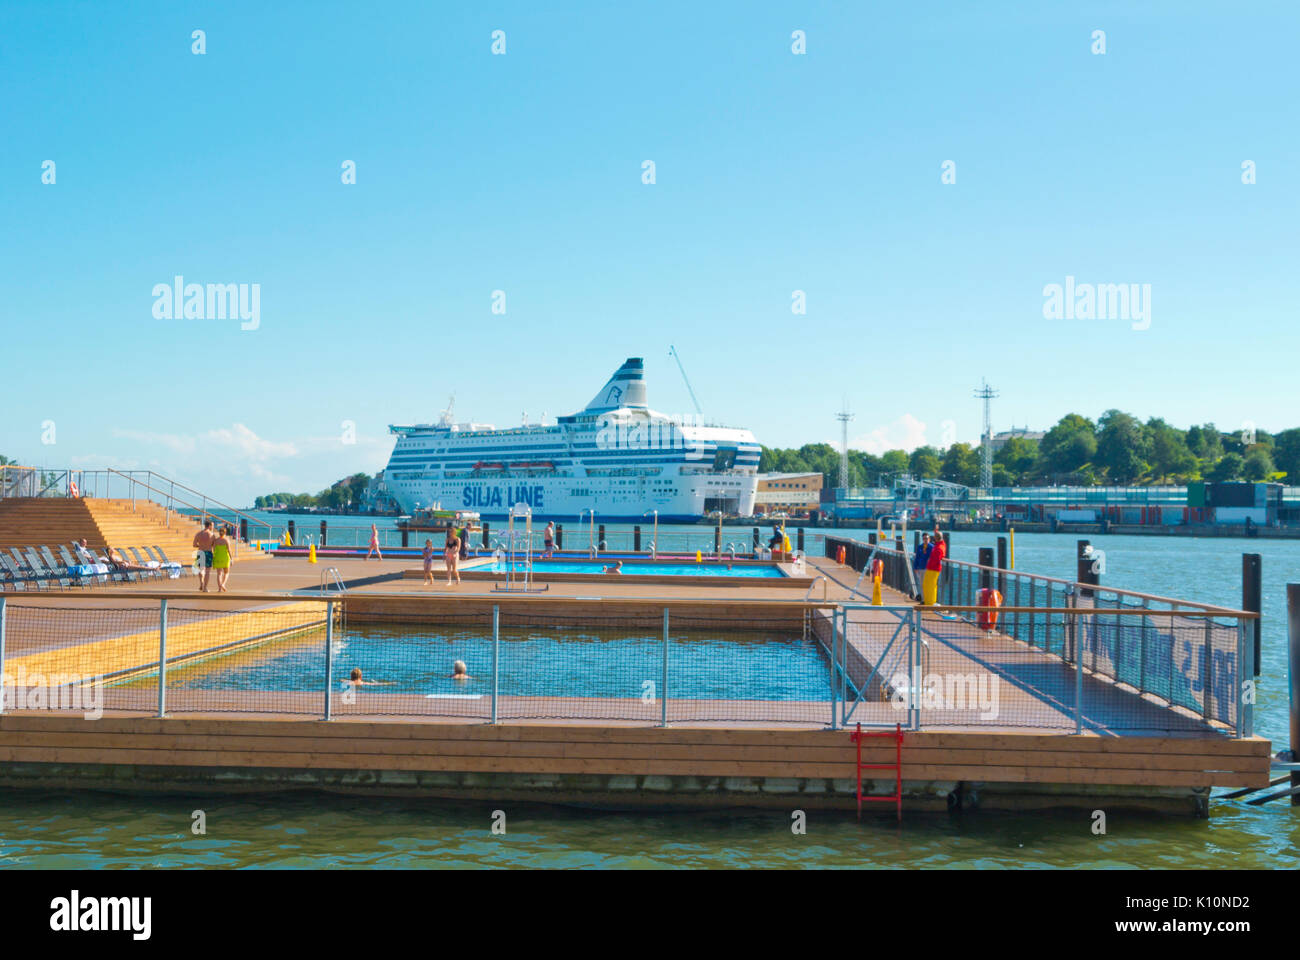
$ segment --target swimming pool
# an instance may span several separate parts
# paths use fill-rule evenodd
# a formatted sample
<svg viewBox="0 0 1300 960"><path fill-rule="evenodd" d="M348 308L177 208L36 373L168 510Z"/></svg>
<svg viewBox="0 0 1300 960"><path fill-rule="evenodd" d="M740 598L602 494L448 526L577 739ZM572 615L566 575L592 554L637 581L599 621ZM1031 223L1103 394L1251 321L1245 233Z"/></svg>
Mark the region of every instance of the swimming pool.
<svg viewBox="0 0 1300 960"><path fill-rule="evenodd" d="M621 575L673 576L714 576L760 578L781 578L786 575L773 565L738 563L730 567L724 562L681 562L651 561L631 563L624 562ZM616 558L589 560L533 560L533 573L603 574ZM505 572L507 565L505 561L496 560L492 564L468 569L495 572ZM522 572L524 568L523 563L517 562L513 566L513 571Z"/></svg>
<svg viewBox="0 0 1300 960"><path fill-rule="evenodd" d="M501 627L499 655L499 694L504 697L645 699L649 680L659 694L664 670L664 645L661 633L635 627ZM829 665L817 642L767 632L692 630L673 631L668 646L670 700L830 701ZM431 700L485 698L491 695L493 640L490 628L449 626L403 627L363 626L336 633L332 659L336 691L354 666L362 669L365 679L385 682L380 686L366 686L354 691L358 701L393 694L422 696ZM167 670L169 696L172 690L295 692L323 690L325 674L323 632ZM455 660L464 660L472 679L460 682L449 677ZM156 683L156 677L132 682Z"/></svg>

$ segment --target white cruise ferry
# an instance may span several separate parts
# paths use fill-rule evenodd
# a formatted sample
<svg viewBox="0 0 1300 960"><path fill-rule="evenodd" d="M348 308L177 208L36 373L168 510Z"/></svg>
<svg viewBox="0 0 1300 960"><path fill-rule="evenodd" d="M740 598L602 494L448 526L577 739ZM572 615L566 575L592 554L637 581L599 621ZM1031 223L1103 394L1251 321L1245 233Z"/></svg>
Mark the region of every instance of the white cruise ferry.
<svg viewBox="0 0 1300 960"><path fill-rule="evenodd" d="M744 516L753 514L760 448L750 430L704 425L691 418L673 418L648 408L642 358L629 358L583 410L552 423L499 429L487 424L453 423L449 409L438 424L389 427L398 438L384 473L384 484L406 513L430 507L476 511L485 518L505 517L514 504L527 503L538 520L574 520L595 511L596 520L636 522L657 509L661 522L691 521L715 511Z"/></svg>

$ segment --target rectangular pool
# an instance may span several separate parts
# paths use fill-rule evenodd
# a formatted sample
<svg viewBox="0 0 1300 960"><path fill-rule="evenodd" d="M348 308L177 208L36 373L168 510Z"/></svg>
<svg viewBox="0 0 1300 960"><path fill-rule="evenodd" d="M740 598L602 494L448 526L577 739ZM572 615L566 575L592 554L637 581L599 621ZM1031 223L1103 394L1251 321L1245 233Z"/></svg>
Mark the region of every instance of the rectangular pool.
<svg viewBox="0 0 1300 960"><path fill-rule="evenodd" d="M760 578L781 578L786 575L774 565L738 563L730 567L724 562L683 562L649 561L623 564L622 573L626 575L679 576L714 576ZM532 567L534 574L548 573L602 574L617 558L590 560L534 560ZM508 563L498 560L489 565L467 568L480 571L495 572L505 572ZM525 566L517 561L512 568L514 572L522 572Z"/></svg>
<svg viewBox="0 0 1300 960"><path fill-rule="evenodd" d="M661 694L664 660L663 635L640 627L502 627L499 651L499 694L504 697L645 699L647 692ZM828 660L815 640L767 633L691 629L673 632L668 645L668 697L673 700L830 701ZM332 659L335 690L340 690L353 667L362 669L364 678L384 683L353 690L359 703L370 697L392 694L455 699L491 696L493 646L491 629L452 626L402 627L363 626L336 632ZM298 692L323 690L325 679L324 635L322 631L183 666L168 667L167 690ZM451 676L454 660L465 661L471 680L452 680ZM129 682L146 685L156 682L156 675Z"/></svg>

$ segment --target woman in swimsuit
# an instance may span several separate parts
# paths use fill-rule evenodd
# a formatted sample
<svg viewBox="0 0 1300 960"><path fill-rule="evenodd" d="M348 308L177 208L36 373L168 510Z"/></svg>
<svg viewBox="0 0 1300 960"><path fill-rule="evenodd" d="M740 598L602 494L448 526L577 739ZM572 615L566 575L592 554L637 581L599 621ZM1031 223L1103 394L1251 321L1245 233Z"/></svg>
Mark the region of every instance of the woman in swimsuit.
<svg viewBox="0 0 1300 960"><path fill-rule="evenodd" d="M448 528L444 551L444 560L447 572L447 585L452 585L454 575L456 584L461 583L458 567L460 540L452 528Z"/></svg>
<svg viewBox="0 0 1300 960"><path fill-rule="evenodd" d="M228 537L231 528L223 527L219 537L212 543L213 567L217 572L218 592L227 592L226 585L232 564L231 547Z"/></svg>
<svg viewBox="0 0 1300 960"><path fill-rule="evenodd" d="M382 555L380 551L377 525L372 523L369 545L369 551L365 559L368 560L373 554L377 559L382 560Z"/></svg>

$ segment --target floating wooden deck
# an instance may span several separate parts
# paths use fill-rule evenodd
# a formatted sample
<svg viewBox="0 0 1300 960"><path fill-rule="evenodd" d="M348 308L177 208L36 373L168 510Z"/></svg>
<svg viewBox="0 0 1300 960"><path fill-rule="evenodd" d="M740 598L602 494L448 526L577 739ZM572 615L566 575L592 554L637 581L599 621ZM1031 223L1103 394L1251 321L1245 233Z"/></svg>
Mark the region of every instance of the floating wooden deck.
<svg viewBox="0 0 1300 960"><path fill-rule="evenodd" d="M661 728L659 706L626 699L500 697L497 724L488 723L488 698L435 700L415 695L365 694L349 705L334 697L333 720L323 721L323 692L168 690L168 717L158 718L150 689L118 688L100 720L42 710L0 715L0 785L194 791L309 789L628 807L749 806L855 808L857 781L856 750L847 729L831 729L827 703L785 703L778 723L767 701L669 701L668 726ZM930 671L997 675L1016 680L1001 693L1027 725L963 725L956 716L943 728L906 733L902 751L904 810L967 807L1125 806L1205 816L1211 788L1267 785L1271 744L1259 737L1235 739L1196 722L1177 734L1117 736L1107 711L1132 717L1166 708L1089 679L1085 733L1073 733L1073 671L1023 643L981 635L956 643L953 632L969 627L926 617L922 627L930 642ZM488 581L430 588L402 577L409 559L379 562L333 561L351 587L343 599L347 623L442 620L470 616L485 623L497 606L504 622L656 622L666 605L678 620L798 630L848 596L856 574L825 560L809 560L828 603L806 603L760 580L720 591L707 585L557 584L543 594L499 594ZM238 611L251 638L266 630L258 618L318 595L322 566L284 558L235 569ZM80 636L75 643L11 644L5 669L80 649L77 662L120 664L157 658L157 630L145 624L114 637ZM186 580L85 591L92 604L51 595L9 599L56 608L142 609L158 595L183 596L197 607L213 606ZM881 631L863 630L850 645L864 670L881 657ZM901 717L892 704L874 700L858 704L853 720L886 725ZM893 791L893 772L870 771L864 789L880 796ZM893 744L867 742L863 762L893 763ZM303 629L320 619L318 603L303 603ZM850 622L866 624L886 613L854 610ZM168 644L189 642L181 626Z"/></svg>

